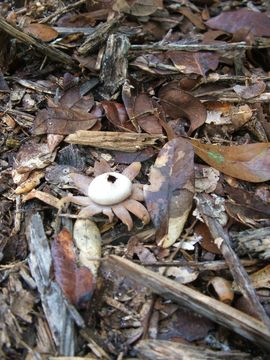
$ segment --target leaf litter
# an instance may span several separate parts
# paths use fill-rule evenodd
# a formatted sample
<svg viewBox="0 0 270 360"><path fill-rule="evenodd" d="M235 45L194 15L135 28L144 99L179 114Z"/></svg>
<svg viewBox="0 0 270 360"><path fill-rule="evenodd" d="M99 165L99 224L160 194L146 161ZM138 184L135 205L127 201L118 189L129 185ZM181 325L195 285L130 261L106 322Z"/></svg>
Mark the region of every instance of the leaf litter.
<svg viewBox="0 0 270 360"><path fill-rule="evenodd" d="M186 2L139 0L66 1L60 4L54 0L37 2L30 1L21 8L19 2L1 4L0 31L1 44L0 145L0 212L1 328L0 353L2 359L25 359L62 356L99 359L128 358L152 359L163 358L173 359L188 355L192 358L261 358L269 352L269 226L270 181L269 142L269 20L266 2L235 3L206 1ZM124 208L114 203L115 214L103 206L99 212L88 193L89 179L111 171L133 178L134 189ZM80 218L82 206L91 206L91 218ZM135 225L130 230L119 219ZM151 217L151 222L141 220L144 214ZM235 333L232 338L224 327ZM75 186L74 179L79 179L80 186ZM66 199L78 199L70 204Z"/></svg>

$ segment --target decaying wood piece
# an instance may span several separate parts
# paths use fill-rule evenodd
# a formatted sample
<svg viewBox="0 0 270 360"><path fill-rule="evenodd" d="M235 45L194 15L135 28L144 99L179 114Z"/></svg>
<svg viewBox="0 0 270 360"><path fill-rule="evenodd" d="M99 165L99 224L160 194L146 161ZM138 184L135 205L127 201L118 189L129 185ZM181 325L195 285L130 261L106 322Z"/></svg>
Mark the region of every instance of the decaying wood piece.
<svg viewBox="0 0 270 360"><path fill-rule="evenodd" d="M212 44L200 43L195 44L193 43L186 43L181 44L177 43L169 43L161 44L163 43L143 44L132 44L130 50L133 51L145 51L149 52L160 51L167 51L171 50L176 51L216 51L221 52L233 50L246 50L254 48L270 48L270 43L269 39L265 38L257 38L255 42L251 45L245 42L225 43Z"/></svg>
<svg viewBox="0 0 270 360"><path fill-rule="evenodd" d="M135 280L143 286L150 288L153 292L173 301L190 309L220 324L241 335L266 349L270 350L270 332L264 323L244 313L205 295L186 286L165 277L157 273L147 269L128 260L111 254L106 261L113 269L118 268L121 273Z"/></svg>
<svg viewBox="0 0 270 360"><path fill-rule="evenodd" d="M96 131L92 131L80 130L75 133L69 135L65 138L65 142L69 143L74 144L86 145L104 149L112 150L116 150L128 152L135 152L144 148L155 145L157 141L165 140L165 136L161 135L151 135L144 133L136 133L118 132Z"/></svg>
<svg viewBox="0 0 270 360"><path fill-rule="evenodd" d="M244 296L248 301L254 312L261 321L270 329L270 320L265 311L256 294L255 290L252 285L247 273L241 263L238 257L232 248L229 236L227 232L223 228L215 216L216 212L212 203L211 198L208 194L197 194L197 206L200 212L202 217L207 225L212 236L217 244L225 260L228 264L233 277L236 284Z"/></svg>
<svg viewBox="0 0 270 360"><path fill-rule="evenodd" d="M127 73L128 63L127 55L130 45L127 36L118 34L112 34L108 38L104 55L102 61L101 69L100 78L103 84L101 90L101 95L107 100L111 99L114 94L116 93L119 88L124 82L127 77Z"/></svg>
<svg viewBox="0 0 270 360"><path fill-rule="evenodd" d="M231 232L230 234L232 237L233 242L236 252L240 255L250 255L255 256L261 259L270 259L270 227L266 227L264 228L254 229L237 232Z"/></svg>
<svg viewBox="0 0 270 360"><path fill-rule="evenodd" d="M183 360L202 360L209 359L207 360L226 359L234 360L247 359L252 359L251 355L249 354L237 351L213 351L206 348L201 347L192 345L183 344L175 342L162 340L141 340L135 347L138 353L140 359L159 360L176 360L174 359Z"/></svg>
<svg viewBox="0 0 270 360"><path fill-rule="evenodd" d="M176 267L180 268L182 267L195 269L202 272L203 271L219 271L224 269L228 269L228 264L224 261L223 260L205 261L200 262L194 261L184 261L180 260L166 261L162 261L150 262L144 263L139 260L134 260L135 263L139 263L144 266L159 267ZM242 259L241 262L243 266L251 266L258 265L259 260L257 259Z"/></svg>
<svg viewBox="0 0 270 360"><path fill-rule="evenodd" d="M35 280L41 299L42 306L56 345L60 354L70 356L74 355L76 338L74 331L74 321L60 288L51 278L52 259L48 241L45 234L42 221L40 215L36 212L30 219L27 229L27 236L30 250L29 261L30 270L32 275Z"/></svg>
<svg viewBox="0 0 270 360"><path fill-rule="evenodd" d="M54 48L49 45L48 45L41 40L37 40L33 37L27 34L15 27L9 23L1 16L0 17L0 29L1 29L13 37L20 41L29 45L33 46L44 55L56 61L58 61L68 65L71 65L75 63L73 59L68 55L59 50Z"/></svg>
<svg viewBox="0 0 270 360"><path fill-rule="evenodd" d="M99 24L91 35L89 35L85 41L78 49L78 53L81 55L86 55L86 54L96 50L97 47L103 44L108 36L117 26L118 24L119 26L122 18L123 20L123 15L120 14L112 19L104 23Z"/></svg>

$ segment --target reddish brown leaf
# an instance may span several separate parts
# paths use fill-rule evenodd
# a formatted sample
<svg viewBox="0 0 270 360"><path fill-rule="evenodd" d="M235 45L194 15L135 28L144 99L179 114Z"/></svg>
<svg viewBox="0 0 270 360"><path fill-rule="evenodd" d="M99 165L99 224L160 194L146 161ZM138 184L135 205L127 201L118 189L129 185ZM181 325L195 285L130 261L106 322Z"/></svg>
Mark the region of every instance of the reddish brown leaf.
<svg viewBox="0 0 270 360"><path fill-rule="evenodd" d="M143 94L135 95L134 92L133 87L126 82L123 87L122 94L123 101L129 118L138 131L141 128L146 132L150 134L162 134L162 127L160 124L159 116L160 118L159 112L157 108L157 103L147 94L141 93Z"/></svg>
<svg viewBox="0 0 270 360"><path fill-rule="evenodd" d="M155 162L150 171L149 179L150 185L145 186L145 199L147 207L153 222L158 231L158 236L161 247L167 247L174 243L181 233L190 210L194 192L194 168L193 159L194 153L188 141L182 138L178 138L170 141L162 148Z"/></svg>
<svg viewBox="0 0 270 360"><path fill-rule="evenodd" d="M242 8L238 10L233 11L223 12L219 15L207 21L206 24L211 28L226 31L230 33L234 33L242 29L246 29L251 33L256 36L270 36L270 18L267 14Z"/></svg>
<svg viewBox="0 0 270 360"><path fill-rule="evenodd" d="M187 92L180 89L177 83L173 82L162 87L159 93L160 100L166 114L170 116L172 119L183 118L187 118L190 122L190 127L188 131L188 136L196 129L202 125L205 121L207 117L207 112L203 104L197 99L193 96Z"/></svg>
<svg viewBox="0 0 270 360"><path fill-rule="evenodd" d="M201 15L202 14L194 13L193 13L189 7L187 7L181 6L179 10L178 9L179 13L180 13L189 19L191 23L195 25L198 28L202 30L205 30L205 26L202 20Z"/></svg>
<svg viewBox="0 0 270 360"><path fill-rule="evenodd" d="M114 101L110 101L104 100L106 101L102 101L101 105L103 106L106 116L108 119L113 125L121 130L127 130L136 131L135 127L133 125L128 118L128 116L124 105L120 103L118 103Z"/></svg>
<svg viewBox="0 0 270 360"><path fill-rule="evenodd" d="M215 53L205 52L193 52L195 53L180 51L168 51L166 54L171 60L174 64L176 68L180 70L181 72L186 74L195 73L204 76L208 70L214 70L218 67L219 61L219 55Z"/></svg>
<svg viewBox="0 0 270 360"><path fill-rule="evenodd" d="M75 86L77 87L73 87L65 92L62 96L59 102L62 107L67 108L72 108L72 110L84 111L86 112L90 111L93 107L95 103L92 95L87 96L83 96L82 93L81 86Z"/></svg>
<svg viewBox="0 0 270 360"><path fill-rule="evenodd" d="M80 307L82 306L91 298L93 290L93 282L94 282L92 274L86 267L79 268L76 263L76 257L73 248L72 236L68 230L64 228L56 237L52 244L51 248L53 260L55 278L67 298L71 303Z"/></svg>
<svg viewBox="0 0 270 360"><path fill-rule="evenodd" d="M248 226L256 226L258 221L266 220L269 224L270 208L270 204L264 201L253 193L239 188L235 188L226 186L225 191L229 195L230 201L226 201L225 207L229 215L237 221L243 223Z"/></svg>
<svg viewBox="0 0 270 360"><path fill-rule="evenodd" d="M147 160L154 156L157 152L157 151L150 147L149 147L145 149L134 153L129 153L117 151L112 151L112 153L114 156L114 161L117 163L127 164L131 164L133 162L142 162Z"/></svg>
<svg viewBox="0 0 270 360"><path fill-rule="evenodd" d="M71 13L64 16L57 21L57 25L59 26L68 27L84 27L95 26L97 20L106 20L109 10L109 8L105 9L100 9L95 11L77 14Z"/></svg>
<svg viewBox="0 0 270 360"><path fill-rule="evenodd" d="M207 144L203 144L199 141L191 138L191 143L193 144L195 153L207 163L218 170L230 176L247 181L254 182L259 182L268 181L270 178L270 143L258 143L235 146L234 145L226 146Z"/></svg>
<svg viewBox="0 0 270 360"><path fill-rule="evenodd" d="M216 254L221 254L221 253L219 249L215 243L213 238L208 228L205 223L199 222L196 226L194 230L194 232L197 236L201 236L202 237L202 241L201 239L200 242L201 247L209 252Z"/></svg>
<svg viewBox="0 0 270 360"><path fill-rule="evenodd" d="M43 40L41 41L48 42L53 40L58 37L58 33L56 30L49 26L45 24L36 23L33 23L29 24L23 28L24 32L28 33L38 39Z"/></svg>
<svg viewBox="0 0 270 360"><path fill-rule="evenodd" d="M102 113L100 108L95 108L90 114L84 111L76 110L65 108L59 106L57 107L49 108L39 111L35 119L33 126L32 132L34 135L49 134L67 135L75 132L78 130L85 130L90 129L96 124L97 120L101 117Z"/></svg>

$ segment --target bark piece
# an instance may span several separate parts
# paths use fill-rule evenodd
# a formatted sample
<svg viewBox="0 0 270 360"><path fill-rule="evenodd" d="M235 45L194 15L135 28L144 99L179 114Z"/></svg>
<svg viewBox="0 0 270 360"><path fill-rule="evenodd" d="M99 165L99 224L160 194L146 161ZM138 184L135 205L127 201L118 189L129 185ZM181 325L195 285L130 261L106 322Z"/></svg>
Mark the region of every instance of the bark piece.
<svg viewBox="0 0 270 360"><path fill-rule="evenodd" d="M40 215L37 213L30 218L27 230L27 235L30 251L29 262L31 273L35 280L41 299L42 306L55 342L61 355L74 356L75 346L74 321L67 306L59 286L55 282L51 280L51 273L52 261L51 254L47 238L45 234L42 222Z"/></svg>
<svg viewBox="0 0 270 360"><path fill-rule="evenodd" d="M129 41L127 36L118 34L113 34L108 37L105 53L102 61L100 78L103 83L101 94L105 99L109 100L116 93L119 88L124 82L127 76L127 72L128 64L127 55L129 48Z"/></svg>
<svg viewBox="0 0 270 360"><path fill-rule="evenodd" d="M231 232L230 234L232 237L235 249L239 255L246 255L244 254L255 256L265 260L270 258L270 227L263 228L246 230L239 232Z"/></svg>

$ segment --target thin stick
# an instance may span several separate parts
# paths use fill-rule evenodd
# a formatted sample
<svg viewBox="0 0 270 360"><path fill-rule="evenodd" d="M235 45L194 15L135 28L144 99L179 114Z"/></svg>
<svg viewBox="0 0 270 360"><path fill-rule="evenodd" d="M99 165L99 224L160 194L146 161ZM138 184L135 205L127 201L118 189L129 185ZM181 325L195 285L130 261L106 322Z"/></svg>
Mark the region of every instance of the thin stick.
<svg viewBox="0 0 270 360"><path fill-rule="evenodd" d="M79 1L73 4L70 4L64 7L63 8L56 11L52 14L46 17L39 21L39 23L45 23L50 21L57 17L58 17L70 11L71 10L76 8L82 5L87 1L85 0L79 0Z"/></svg>
<svg viewBox="0 0 270 360"><path fill-rule="evenodd" d="M1 29L13 37L24 43L28 44L33 46L44 55L49 57L54 60L61 62L65 64L71 65L75 63L75 61L68 55L59 50L52 47L46 44L40 40L36 40L36 39L20 30L9 23L1 16L0 17L0 29Z"/></svg>
<svg viewBox="0 0 270 360"><path fill-rule="evenodd" d="M156 51L211 51L218 51L242 50L246 50L254 48L266 48L270 47L270 41L261 40L257 40L254 45L249 45L245 42L228 43L210 44L201 43L193 44L195 43L189 44L170 43L164 44L157 43L151 44L134 44L130 46L130 51L147 51L151 52Z"/></svg>

